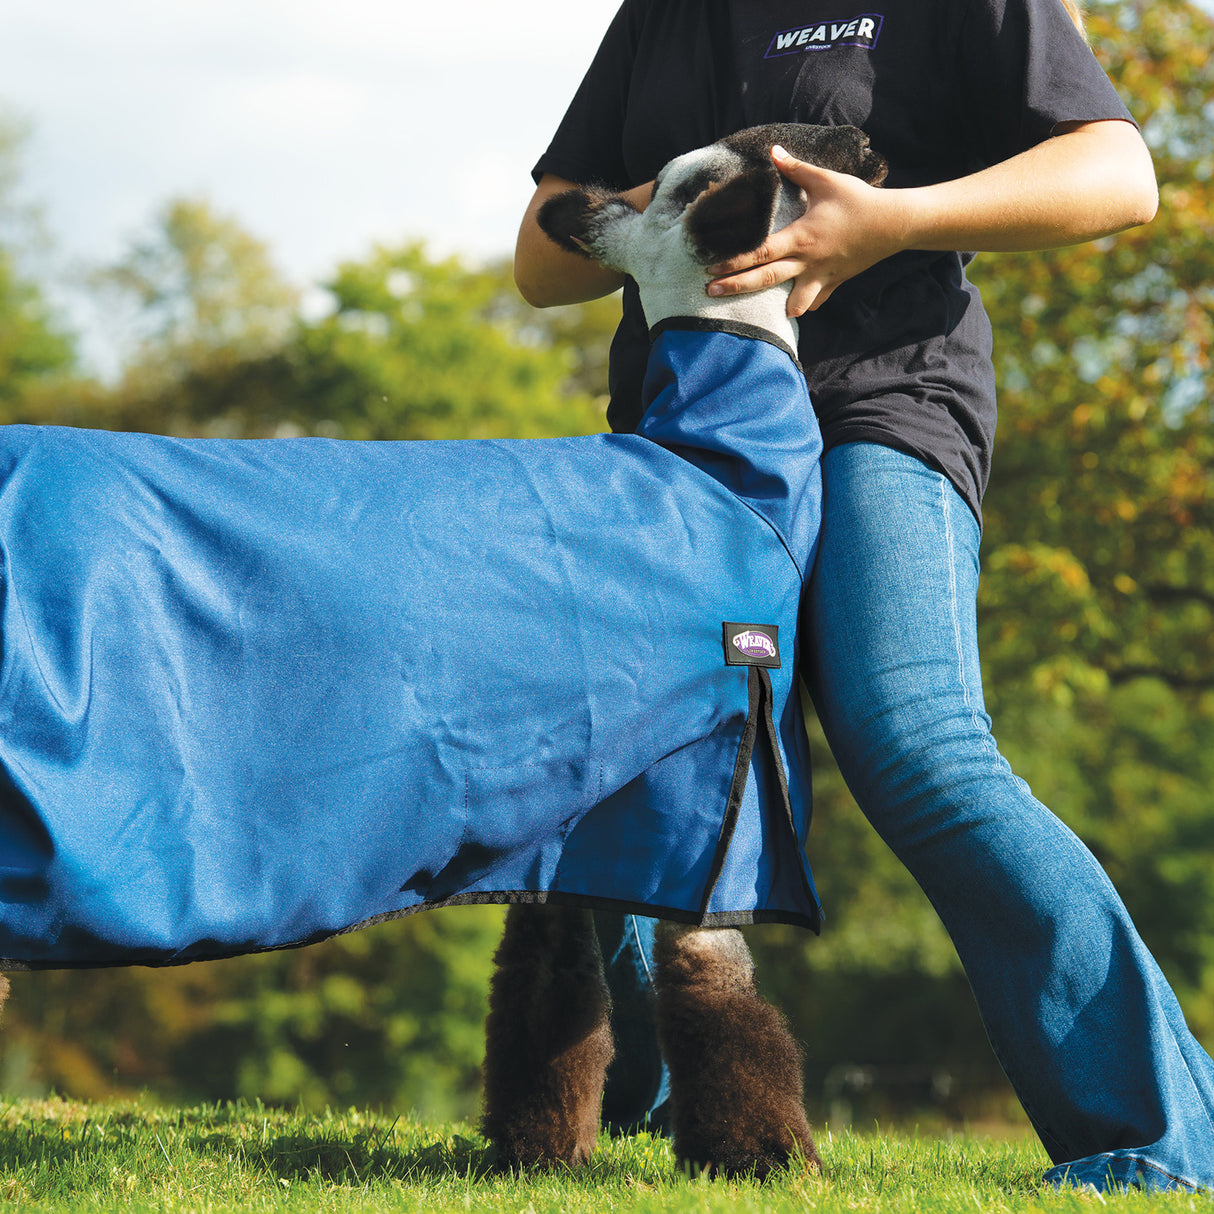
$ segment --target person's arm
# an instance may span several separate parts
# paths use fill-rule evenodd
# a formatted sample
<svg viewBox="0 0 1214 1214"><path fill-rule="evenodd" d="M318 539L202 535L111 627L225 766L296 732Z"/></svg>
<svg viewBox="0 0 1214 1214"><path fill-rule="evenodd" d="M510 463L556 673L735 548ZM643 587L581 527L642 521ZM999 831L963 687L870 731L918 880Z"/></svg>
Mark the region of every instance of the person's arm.
<svg viewBox="0 0 1214 1214"><path fill-rule="evenodd" d="M547 237L535 219L544 201L552 195L574 187L574 183L550 174L543 174L523 217L517 240L514 263L515 282L524 299L537 308L584 302L607 295L623 285L625 276L585 257L564 250ZM624 196L632 201L638 210L644 210L652 191L652 183L647 183L627 192Z"/></svg>
<svg viewBox="0 0 1214 1214"><path fill-rule="evenodd" d="M809 203L805 215L765 241L759 249L709 268L711 295L742 294L794 278L787 313L794 316L817 309L839 285L882 259L904 250L1029 251L1080 243L1151 221L1158 207L1158 192L1149 152L1135 126L1120 119L1067 125L1053 137L1008 160L961 179L924 187L886 190L773 153L776 167L807 192Z"/></svg>

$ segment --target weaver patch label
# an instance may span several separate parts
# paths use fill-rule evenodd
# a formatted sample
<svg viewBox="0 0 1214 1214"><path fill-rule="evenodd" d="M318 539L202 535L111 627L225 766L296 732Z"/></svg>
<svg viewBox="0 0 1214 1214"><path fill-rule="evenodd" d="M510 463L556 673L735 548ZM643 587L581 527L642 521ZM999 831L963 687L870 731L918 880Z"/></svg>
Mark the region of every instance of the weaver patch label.
<svg viewBox="0 0 1214 1214"><path fill-rule="evenodd" d="M778 626L725 622L723 626L723 636L725 660L726 665L742 665L778 668L782 665L779 652Z"/></svg>
<svg viewBox="0 0 1214 1214"><path fill-rule="evenodd" d="M872 49L878 41L883 23L883 15L874 13L865 13L854 16L796 27L775 33L763 58L769 58L848 46Z"/></svg>

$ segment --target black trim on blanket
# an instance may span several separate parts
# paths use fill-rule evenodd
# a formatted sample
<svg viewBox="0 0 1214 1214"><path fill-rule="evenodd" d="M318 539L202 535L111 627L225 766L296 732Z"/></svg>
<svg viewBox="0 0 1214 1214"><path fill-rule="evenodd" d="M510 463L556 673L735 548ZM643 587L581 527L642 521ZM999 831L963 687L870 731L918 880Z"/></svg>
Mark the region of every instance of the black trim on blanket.
<svg viewBox="0 0 1214 1214"><path fill-rule="evenodd" d="M757 735L763 733L777 782L781 811L773 836L786 835L786 845L791 846L794 858L800 849L786 774L780 750L774 715L774 694L768 669L752 664L748 669L748 715L741 739L718 842L701 901L699 922L707 927L719 918L708 913L708 906L723 867L738 819L747 781ZM798 867L808 902L816 906L817 900L802 865ZM815 932L820 933L820 917L810 925ZM753 917L750 922L761 921Z"/></svg>
<svg viewBox="0 0 1214 1214"><path fill-rule="evenodd" d="M339 931L277 945L216 952L175 959L103 961L41 964L0 958L0 972L25 972L47 970L111 969L132 967L163 968L228 959L233 957L303 948L411 915L452 906L489 905L547 905L606 910L704 927L741 927L772 923L788 925L821 934L819 919L790 912L758 909L746 911L715 912L703 915L681 909L622 899L616 899L558 891L488 891L454 896L375 916Z"/></svg>
<svg viewBox="0 0 1214 1214"><path fill-rule="evenodd" d="M651 344L665 331L721 332L750 339L764 341L782 351L790 357L799 371L803 370L797 352L769 330L744 322L720 318L692 316L666 317L649 329L649 340Z"/></svg>

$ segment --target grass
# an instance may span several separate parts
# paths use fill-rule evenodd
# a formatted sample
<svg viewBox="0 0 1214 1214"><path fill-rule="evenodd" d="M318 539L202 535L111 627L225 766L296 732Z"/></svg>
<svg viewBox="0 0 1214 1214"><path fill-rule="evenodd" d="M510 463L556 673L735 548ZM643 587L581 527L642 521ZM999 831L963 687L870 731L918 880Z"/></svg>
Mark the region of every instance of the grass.
<svg viewBox="0 0 1214 1214"><path fill-rule="evenodd" d="M472 1127L350 1111L315 1116L245 1105L163 1108L149 1102L86 1104L54 1100L0 1103L0 1209L95 1211L482 1211L506 1214L573 1214L583 1211L743 1213L795 1211L957 1214L980 1211L1093 1211L1100 1206L1206 1208L1207 1200L1182 1196L1063 1194L1040 1188L1037 1178L1049 1163L1035 1140L959 1136L927 1139L913 1134L822 1133L818 1144L827 1170L822 1178L797 1169L768 1183L690 1178L677 1169L667 1141L644 1135L601 1143L592 1165L579 1172L495 1174L490 1150Z"/></svg>

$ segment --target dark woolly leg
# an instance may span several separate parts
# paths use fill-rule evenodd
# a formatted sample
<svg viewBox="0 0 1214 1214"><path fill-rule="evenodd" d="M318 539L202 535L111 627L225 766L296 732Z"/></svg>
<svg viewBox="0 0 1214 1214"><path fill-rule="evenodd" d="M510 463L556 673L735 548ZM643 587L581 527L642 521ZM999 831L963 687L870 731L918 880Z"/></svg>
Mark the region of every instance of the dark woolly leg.
<svg viewBox="0 0 1214 1214"><path fill-rule="evenodd" d="M675 1153L682 1162L729 1175L751 1173L761 1176L786 1165L797 1150L816 1171L820 1166L803 1107L802 1055L781 1014L757 995L750 952L740 933L731 929L701 929L662 924L657 934L657 1028L671 1077Z"/></svg>
<svg viewBox="0 0 1214 1214"><path fill-rule="evenodd" d="M591 912L557 907L515 905L508 911L505 931L495 958L486 1031L484 1134L498 1147L500 1165L583 1164L591 1153L598 1132L606 1068L613 1054L609 1017L610 1003Z"/></svg>

